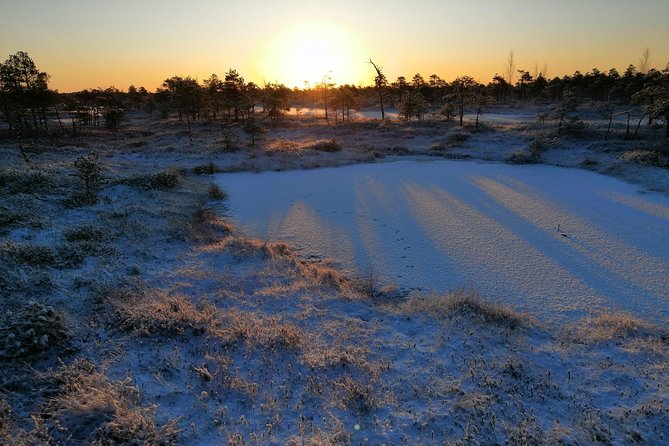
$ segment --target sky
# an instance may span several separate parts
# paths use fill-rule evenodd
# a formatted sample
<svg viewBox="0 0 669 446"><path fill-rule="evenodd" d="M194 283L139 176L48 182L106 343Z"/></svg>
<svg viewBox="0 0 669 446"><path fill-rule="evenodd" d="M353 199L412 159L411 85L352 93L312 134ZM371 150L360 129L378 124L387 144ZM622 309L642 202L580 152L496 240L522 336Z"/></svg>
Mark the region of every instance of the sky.
<svg viewBox="0 0 669 446"><path fill-rule="evenodd" d="M645 49L649 48L651 66L662 70L669 62L669 0L479 0L473 1L431 0L343 0L330 2L285 0L246 0L239 2L204 0L117 0L113 1L91 0L0 0L0 60L19 51L26 51L41 70L51 75L50 87L63 92L111 86L124 90L132 84L154 91L165 79L177 75L205 79L215 72L221 78L230 69L235 69L248 81L285 83L288 87L312 85L326 77L337 83L369 84L375 75L369 59L380 65L391 83L400 75L410 79L418 72L426 79L433 73L448 81L467 74L486 84L496 72L503 75L509 54L513 50L515 67L532 73L546 70L549 77L614 68L622 71L630 64L637 65Z"/></svg>

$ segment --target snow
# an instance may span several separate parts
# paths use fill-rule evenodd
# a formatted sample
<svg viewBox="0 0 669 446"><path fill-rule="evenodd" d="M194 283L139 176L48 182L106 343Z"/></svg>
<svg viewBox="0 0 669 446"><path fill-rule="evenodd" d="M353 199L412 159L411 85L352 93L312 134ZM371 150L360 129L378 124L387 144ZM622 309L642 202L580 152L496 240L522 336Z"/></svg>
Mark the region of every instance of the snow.
<svg viewBox="0 0 669 446"><path fill-rule="evenodd" d="M35 421L44 423L55 392L69 392L65 387L49 383L49 367L59 373L75 359L93 360L102 375L138 387L138 408L155 406L158 425L176 419L181 444L592 444L665 444L669 423L669 355L662 290L666 289L668 196L638 191L651 183L669 191L667 170L618 161L615 153L565 139L544 154L543 162L579 165L584 156L599 159L598 170L639 182L635 186L586 171L530 166L416 160L454 132L469 132L451 123L423 122L329 126L305 118L268 131L267 140L234 153L222 153L218 126L193 125L193 144L177 121L165 122L138 113L132 115L134 128L120 131L117 144L102 132L63 138L64 146L31 152L34 167L45 171L50 185L3 196L2 208L34 217L39 224L8 224L0 241L68 248L65 231L87 223L105 231L98 252L91 252L78 268L2 263L11 276L0 279L26 286L2 290L5 314L34 298L63 312L76 350L68 354L55 347L34 362L4 360L1 367L0 426L6 400L16 427L35 430ZM272 257L262 243L250 240L245 254L243 232L263 235L269 243L284 238L301 247L301 259L332 257L356 275L374 274L385 283L400 283L400 273L408 288L422 287L408 296L355 294L313 277L309 268L325 268L328 262L303 264L292 253ZM522 323L482 316L473 310L448 313L448 296L431 296L429 289L481 288L484 299L502 301L552 320L576 319L558 327L518 316ZM526 144L534 132L512 123L509 128L473 132L466 144L445 150L499 162ZM71 166L77 155L97 151L107 181L96 205L69 208L63 203L79 187ZM354 163L376 158L398 159L396 147L406 148L407 161L305 171L229 174L216 177L230 197L226 203L207 201L209 175L194 175L193 169L211 161L222 168L268 171ZM342 152L265 153L277 138L304 145L332 137L342 144ZM123 180L152 174L172 168L182 172L179 188L162 190L131 186ZM238 221L228 234L193 219L201 205ZM580 319L589 310L626 310L662 322L658 328L614 314L599 320ZM2 142L2 163L28 175L14 141ZM289 326L299 327L299 343L282 347L264 337ZM203 330L163 330L159 321L190 319ZM238 342L229 342L232 329L241 329ZM196 322L213 310L211 323ZM119 310L136 308L134 319ZM82 417L95 416L95 410L81 410ZM141 319L154 328L140 331ZM150 310L152 301L168 311ZM45 421L56 426L58 416ZM140 138L146 145L130 146Z"/></svg>
<svg viewBox="0 0 669 446"><path fill-rule="evenodd" d="M229 215L252 236L285 241L301 249L304 257L331 258L351 273L363 276L373 273L384 284L396 284L402 288L427 293L474 287L487 297L556 322L610 310L621 310L659 323L669 319L669 229L669 197L639 192L635 186L587 171L539 165L523 166L451 161L400 161L305 171L221 174L216 181L230 194Z"/></svg>

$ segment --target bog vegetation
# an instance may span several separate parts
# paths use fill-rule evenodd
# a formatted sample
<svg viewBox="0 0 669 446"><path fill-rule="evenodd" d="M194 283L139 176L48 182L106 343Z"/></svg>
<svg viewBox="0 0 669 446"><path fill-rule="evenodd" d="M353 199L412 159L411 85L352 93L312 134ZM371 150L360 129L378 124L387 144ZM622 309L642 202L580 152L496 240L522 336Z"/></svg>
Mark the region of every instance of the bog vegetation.
<svg viewBox="0 0 669 446"><path fill-rule="evenodd" d="M161 87L152 92L131 85L126 92L113 87L92 89L71 93L59 93L48 88L49 75L39 70L27 53L18 52L7 59L0 67L0 103L2 120L18 136L37 130L75 134L83 128L104 126L115 135L123 120L125 111L143 109L158 113L165 119L174 116L185 124L192 143L192 123L204 120L239 125L250 137L252 146L262 134L264 125L276 126L291 106L323 108L325 120L334 123L350 122L351 111L366 106L381 106L381 116L385 118L385 107L395 106L403 120L419 120L430 114L448 120L457 118L459 125L464 126L463 117L467 109L476 114L477 126L481 114L494 104L552 104L552 112L536 116L542 123L552 119L557 125L558 132L582 130L584 125L577 112L579 104L594 104L604 118L611 122L616 116L623 116L627 122L624 139L636 138L642 125L652 126L657 121L665 126L665 137L669 137L669 65L661 70L647 67L645 62L638 68L630 64L621 75L615 68L603 72L596 68L588 72L552 78L535 68L534 73L522 69L516 70L512 55L505 76L496 74L487 84L481 84L466 74L448 82L434 73L426 80L419 72L409 79L401 75L392 83L386 77L381 66L371 62L377 74L373 86L335 85L325 76L323 82L310 88L290 89L283 84L269 83L261 86L246 80L232 68L221 78L214 74L200 82L189 76L173 76L165 79Z"/></svg>
<svg viewBox="0 0 669 446"><path fill-rule="evenodd" d="M23 51L0 64L0 378L0 444L147 444L309 445L396 444L664 444L669 430L669 355L667 330L620 313L595 316L557 329L467 290L426 297L380 285L372 271L363 279L347 276L326 261L306 257L288 244L248 238L224 218L227 194L211 175L240 171L313 167L419 153L409 142L417 126L429 142L420 153L455 158L471 157L460 149L485 137L499 137L483 117L496 104L522 109L542 105L534 124L514 126L508 138L527 147L511 155L510 162L538 162L565 137L577 142L579 134L625 146L621 161L669 168L665 148L669 95L669 71L630 67L621 74L613 70L552 78L513 67L484 86L466 75L448 82L436 76L386 79L381 65L373 64L376 79L372 86L334 85L328 80L309 89L291 89L279 84L255 85L233 70L201 81L173 75L154 92L132 86L125 92L111 87L63 94L49 89L49 79ZM354 120L355 110L377 108L385 120ZM288 116L289 108L321 109L316 117ZM587 128L583 110L602 116L597 131ZM383 144L369 143L359 135L384 135ZM592 169L599 161L585 158L581 165ZM399 120L386 119L390 109L396 110Z"/></svg>

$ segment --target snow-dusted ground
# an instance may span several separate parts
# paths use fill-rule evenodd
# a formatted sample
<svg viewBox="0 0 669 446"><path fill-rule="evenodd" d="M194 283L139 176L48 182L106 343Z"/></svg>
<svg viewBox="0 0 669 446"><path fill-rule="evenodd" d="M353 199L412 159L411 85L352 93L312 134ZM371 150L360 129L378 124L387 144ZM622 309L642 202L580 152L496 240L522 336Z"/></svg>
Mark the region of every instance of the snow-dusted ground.
<svg viewBox="0 0 669 446"><path fill-rule="evenodd" d="M622 310L656 322L666 322L669 314L669 197L641 192L635 186L587 171L538 165L520 166L451 161L418 162L402 161L305 171L221 174L216 181L230 194L229 215L252 235L270 240L284 240L303 250L303 256L330 257L354 274L363 276L371 272L385 284L398 284L402 289L440 292L462 287L479 289L484 296L549 320L578 317L595 312Z"/></svg>
<svg viewBox="0 0 669 446"><path fill-rule="evenodd" d="M638 194L635 187L668 192L668 170L622 157L623 153L661 143L649 129L646 140L622 141L619 132L605 145L601 133L559 137L540 126L514 122L480 129L440 121L408 122L357 121L336 127L305 115L291 117L252 147L238 127L223 126L241 138L235 153L224 152L220 123L193 124L192 142L184 124L136 112L115 137L101 128L25 140L29 167L11 136L0 142L0 444L174 444L283 445L666 444L669 427L669 354L666 318L648 313L660 326L615 313L555 326L489 303L465 293L402 296L341 273L324 262L304 262L308 252L243 237L250 229L218 218L241 201L276 207L277 215L312 224L308 233L295 223L293 232L326 252L333 238L350 261L363 252L360 275L366 276L372 256L397 263L406 277L429 273L405 267L407 259L388 255L411 241L412 256L437 256L432 269L478 289L511 279L487 274L493 265L513 278L542 279L547 263L583 282L595 277L599 294L626 292L630 282L649 297L667 280L656 271L666 265L667 195ZM636 187L583 171L461 163L414 163L462 154L479 160L501 161L517 150L527 150L535 135L550 136L541 162L590 168L635 182ZM215 171L271 171L400 159L415 161L274 174L225 174L223 180L253 178L242 192L228 184L229 200L210 186ZM96 204L75 201L83 186L73 164L78 155L96 153L104 178ZM293 190L296 203L271 203L275 187ZM516 272L504 247L528 248ZM319 152L314 142L335 139L342 147L340 152ZM332 198L351 214L319 214ZM416 239L395 233L401 223L416 233ZM400 183L410 164L421 175ZM568 237L552 232L558 220ZM489 239L504 246L489 250ZM501 112L517 116L519 108ZM349 220L359 226L348 232ZM281 179L271 185L264 177Z"/></svg>

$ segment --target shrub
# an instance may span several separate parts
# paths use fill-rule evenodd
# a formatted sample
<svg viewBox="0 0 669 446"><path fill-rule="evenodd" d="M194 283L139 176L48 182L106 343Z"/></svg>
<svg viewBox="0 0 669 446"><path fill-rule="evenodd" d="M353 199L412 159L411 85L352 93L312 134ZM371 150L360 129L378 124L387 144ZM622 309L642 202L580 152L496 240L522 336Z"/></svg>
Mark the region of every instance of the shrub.
<svg viewBox="0 0 669 446"><path fill-rule="evenodd" d="M121 183L136 187L142 188L146 190L155 189L172 189L178 187L180 183L181 177L180 173L178 171L171 169L167 169L152 175L150 174L142 175L120 181Z"/></svg>
<svg viewBox="0 0 669 446"><path fill-rule="evenodd" d="M342 150L341 145L334 139L329 140L319 140L312 143L305 148L313 150L327 152L338 152Z"/></svg>
<svg viewBox="0 0 669 446"><path fill-rule="evenodd" d="M452 146L457 146L461 145L468 140L471 136L469 133L465 133L458 132L450 134L447 138L447 145Z"/></svg>
<svg viewBox="0 0 669 446"><path fill-rule="evenodd" d="M97 162L97 158L93 155L81 155L74 163L74 167L77 169L74 175L84 181L84 185L85 189L84 194L84 198L91 204L96 203L98 190L100 186L101 172L101 168Z"/></svg>
<svg viewBox="0 0 669 446"><path fill-rule="evenodd" d="M131 148L138 148L149 145L147 144L149 143L143 140L137 140L139 141L134 141L128 144L128 147Z"/></svg>
<svg viewBox="0 0 669 446"><path fill-rule="evenodd" d="M222 145L222 151L226 153L230 153L239 150L239 137L235 133L230 130L223 131L221 143Z"/></svg>
<svg viewBox="0 0 669 446"><path fill-rule="evenodd" d="M30 243L26 243L22 244L9 241L11 242L6 242L0 243L0 258L4 257L12 259L16 262L23 263L33 266L49 266L53 264L55 260L54 254L52 250L49 246L37 245Z"/></svg>
<svg viewBox="0 0 669 446"><path fill-rule="evenodd" d="M66 229L63 234L64 239L72 243L84 241L100 241L105 238L105 234L102 228L89 224L84 224Z"/></svg>
<svg viewBox="0 0 669 446"><path fill-rule="evenodd" d="M244 132L246 132L251 138L251 145L254 146L256 141L265 131L263 127L253 118L249 118L246 122L243 127Z"/></svg>
<svg viewBox="0 0 669 446"><path fill-rule="evenodd" d="M116 108L111 108L106 111L104 115L106 128L114 133L116 138L116 133L120 124L124 117L124 113L123 110Z"/></svg>
<svg viewBox="0 0 669 446"><path fill-rule="evenodd" d="M581 161L580 165L584 167L590 167L598 165L598 161L593 159L587 158L582 161Z"/></svg>
<svg viewBox="0 0 669 446"><path fill-rule="evenodd" d="M180 175L176 171L170 170L165 170L150 177L149 182L150 187L156 189L170 189L175 188L179 185L180 181Z"/></svg>
<svg viewBox="0 0 669 446"><path fill-rule="evenodd" d="M39 191L47 189L51 184L50 178L44 172L37 170L25 170L0 168L0 190L4 194L35 193Z"/></svg>
<svg viewBox="0 0 669 446"><path fill-rule="evenodd" d="M512 164L531 164L538 163L539 159L535 156L531 154L525 152L521 150L519 150L512 153L506 160L508 162Z"/></svg>
<svg viewBox="0 0 669 446"><path fill-rule="evenodd" d="M210 161L208 164L195 166L193 169L193 173L196 175L210 174L214 174L222 172L222 169Z"/></svg>
<svg viewBox="0 0 669 446"><path fill-rule="evenodd" d="M2 317L2 336L0 340L0 358L7 359L27 358L55 347L65 348L69 346L69 332L63 314L44 304L33 302L29 302L26 306L16 311L7 311Z"/></svg>
<svg viewBox="0 0 669 446"><path fill-rule="evenodd" d="M217 201L221 201L227 199L228 197L227 193L223 190L216 184L211 184L209 187L208 191L208 195L211 200Z"/></svg>
<svg viewBox="0 0 669 446"><path fill-rule="evenodd" d="M36 215L32 213L22 212L16 212L6 207L0 207L0 234L4 233L6 228L18 226L28 226L34 228L40 229L44 227L44 225Z"/></svg>
<svg viewBox="0 0 669 446"><path fill-rule="evenodd" d="M639 164L648 165L665 168L669 168L669 154L663 153L658 151L644 150L640 149L626 152L620 156L620 159L627 161L634 162Z"/></svg>
<svg viewBox="0 0 669 446"><path fill-rule="evenodd" d="M529 149L529 154L538 159L544 151L545 152L549 148L552 143L548 138L544 137L537 137L530 142Z"/></svg>

